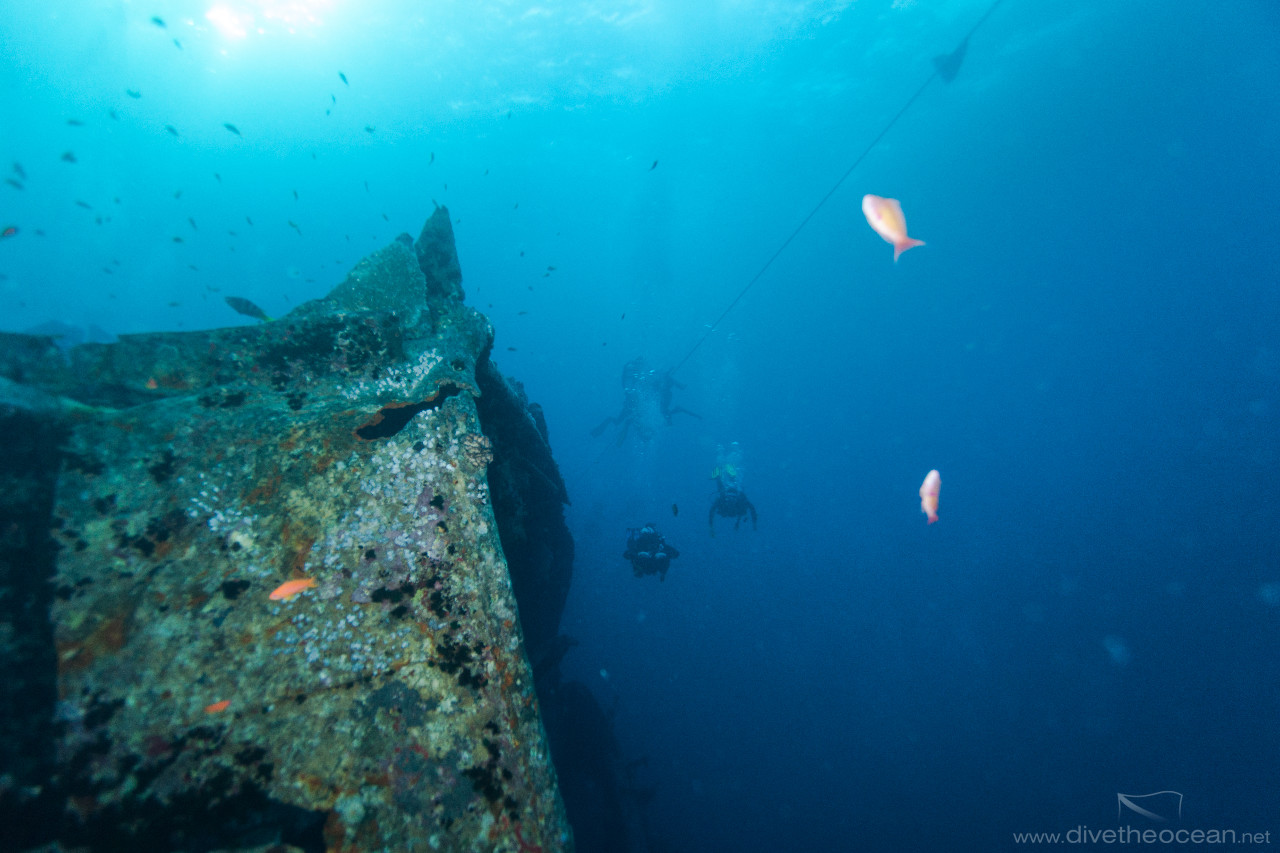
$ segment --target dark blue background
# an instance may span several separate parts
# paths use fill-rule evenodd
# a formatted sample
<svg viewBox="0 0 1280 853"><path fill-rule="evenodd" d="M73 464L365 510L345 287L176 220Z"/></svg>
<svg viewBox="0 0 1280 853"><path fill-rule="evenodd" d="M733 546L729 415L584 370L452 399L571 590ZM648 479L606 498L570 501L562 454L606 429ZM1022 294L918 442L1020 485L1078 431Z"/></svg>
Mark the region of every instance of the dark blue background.
<svg viewBox="0 0 1280 853"><path fill-rule="evenodd" d="M543 404L569 489L579 558L563 629L581 642L564 664L615 712L625 755L649 757L640 779L659 785L650 821L684 850L1007 849L1015 832L1116 826L1116 794L1174 789L1185 795L1182 827L1277 830L1277 643L1280 571L1274 481L1280 447L1280 215L1280 17L1272 4L1003 2L974 36L958 80L933 82L681 369L678 400L703 419L679 418L649 443L589 438L589 428L621 405L621 365L639 353L658 366L677 364L931 72L930 57L951 49L988 7L985 2L778 6L622 4L622 23L553 2L541 16L503 5L334 7L327 26L224 43L194 3L155 4L171 26L150 26L151 9L46 5L0 23L0 162L20 161L30 176L22 192L0 186L0 218L22 230L0 246L0 324L11 330L54 318L122 332L238 323L221 296L247 295L275 315L328 290L361 255L418 226L436 199L453 213L469 301L494 319L497 361ZM761 513L759 531L705 530L717 444L742 443L746 489ZM626 528L652 519L682 551L665 582L635 579L621 558ZM912 234L928 242L896 263L858 209L863 192L901 198ZM930 467L942 471L941 521L926 527L915 490Z"/></svg>

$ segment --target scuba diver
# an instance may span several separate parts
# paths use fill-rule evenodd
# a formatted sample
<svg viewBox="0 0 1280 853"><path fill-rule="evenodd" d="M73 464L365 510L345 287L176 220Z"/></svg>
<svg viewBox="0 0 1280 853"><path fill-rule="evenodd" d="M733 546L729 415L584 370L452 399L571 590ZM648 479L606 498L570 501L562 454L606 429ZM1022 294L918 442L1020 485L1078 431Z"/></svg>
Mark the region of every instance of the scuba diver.
<svg viewBox="0 0 1280 853"><path fill-rule="evenodd" d="M622 429L617 440L619 446L624 442L629 431L633 426L642 441L651 441L660 420L670 426L673 414L684 413L700 418L697 414L679 406L672 406L674 389L685 387L674 379L672 369L662 372L648 367L646 360L641 356L626 363L623 368L622 381L625 399L618 415L607 418L591 430L592 437L599 437L610 425L621 425Z"/></svg>
<svg viewBox="0 0 1280 853"><path fill-rule="evenodd" d="M708 518L710 535L715 537L714 520L717 514L735 520L734 529L738 530L743 517L750 516L753 530L757 529L757 513L755 508L746 496L741 486L741 452L738 442L733 442L727 455L721 446L717 452L718 464L711 476L716 480L717 494L709 510Z"/></svg>
<svg viewBox="0 0 1280 853"><path fill-rule="evenodd" d="M672 407L674 389L685 389L685 385L676 381L673 376L674 368L663 373L660 380L660 411L666 424L671 425L673 414L682 413L690 415L700 420L701 416L681 406Z"/></svg>
<svg viewBox="0 0 1280 853"><path fill-rule="evenodd" d="M664 581L671 560L679 556L679 551L673 546L665 542L664 538L657 530L652 522L639 529L633 528L628 530L627 548L622 557L632 563L633 573L637 578L652 574L659 574L660 581Z"/></svg>

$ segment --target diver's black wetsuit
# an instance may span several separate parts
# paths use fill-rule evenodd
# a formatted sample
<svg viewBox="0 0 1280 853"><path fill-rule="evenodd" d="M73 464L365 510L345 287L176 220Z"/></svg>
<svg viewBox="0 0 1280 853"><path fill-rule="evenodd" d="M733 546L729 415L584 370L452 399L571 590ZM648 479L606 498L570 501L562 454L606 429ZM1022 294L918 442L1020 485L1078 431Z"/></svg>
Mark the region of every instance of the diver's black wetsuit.
<svg viewBox="0 0 1280 853"><path fill-rule="evenodd" d="M658 574L663 582L671 560L679 556L679 551L665 540L651 523L640 529L629 529L627 547L623 557L631 562L636 577L652 574Z"/></svg>
<svg viewBox="0 0 1280 853"><path fill-rule="evenodd" d="M734 518L735 522L734 529L737 530L743 518L750 515L753 530L757 529L757 513L755 508L742 491L733 486L727 487L721 481L719 485L720 491L710 508L708 518L710 533L714 536L714 519L717 514L724 517Z"/></svg>

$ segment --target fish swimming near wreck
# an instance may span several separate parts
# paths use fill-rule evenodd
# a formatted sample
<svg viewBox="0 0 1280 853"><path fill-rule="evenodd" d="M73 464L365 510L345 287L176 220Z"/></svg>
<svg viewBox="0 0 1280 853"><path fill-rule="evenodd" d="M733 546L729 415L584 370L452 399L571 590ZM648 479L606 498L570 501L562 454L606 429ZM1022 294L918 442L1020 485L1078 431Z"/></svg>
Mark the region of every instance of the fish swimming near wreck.
<svg viewBox="0 0 1280 853"><path fill-rule="evenodd" d="M282 584L270 593L269 600L288 600L308 589L316 587L316 582L314 578L305 578L288 581Z"/></svg>
<svg viewBox="0 0 1280 853"><path fill-rule="evenodd" d="M893 245L895 263L903 252L915 247L925 245L924 241L908 237L905 218L898 200L867 194L862 199L862 209L869 225L887 242Z"/></svg>
<svg viewBox="0 0 1280 853"><path fill-rule="evenodd" d="M919 490L921 501L921 510L927 517L927 523L932 524L938 520L938 509L941 481L939 472L934 469L929 471Z"/></svg>
<svg viewBox="0 0 1280 853"><path fill-rule="evenodd" d="M268 322L272 320L263 310L250 300L240 297L232 296L228 296L224 298L228 305L239 314L263 321Z"/></svg>

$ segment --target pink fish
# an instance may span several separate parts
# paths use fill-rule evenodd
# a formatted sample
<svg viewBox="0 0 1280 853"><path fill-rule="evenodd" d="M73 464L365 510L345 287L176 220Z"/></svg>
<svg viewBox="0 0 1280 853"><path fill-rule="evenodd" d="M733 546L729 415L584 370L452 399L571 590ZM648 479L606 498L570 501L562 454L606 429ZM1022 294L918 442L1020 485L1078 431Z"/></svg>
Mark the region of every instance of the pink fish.
<svg viewBox="0 0 1280 853"><path fill-rule="evenodd" d="M862 209L869 224L883 239L894 246L894 258L895 262L903 252L913 247L925 245L923 241L911 238L907 234L905 218L898 200L867 194L862 199Z"/></svg>
<svg viewBox="0 0 1280 853"><path fill-rule="evenodd" d="M938 520L937 512L939 500L941 481L939 472L935 469L929 471L919 490L922 512L926 514L928 519L928 524L932 524Z"/></svg>

